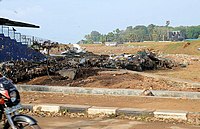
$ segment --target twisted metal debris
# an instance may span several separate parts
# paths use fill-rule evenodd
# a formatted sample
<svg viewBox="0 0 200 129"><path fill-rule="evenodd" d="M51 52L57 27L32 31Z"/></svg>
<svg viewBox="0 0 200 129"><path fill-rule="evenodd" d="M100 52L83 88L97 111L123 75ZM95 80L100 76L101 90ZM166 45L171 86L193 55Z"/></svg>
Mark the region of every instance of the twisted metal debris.
<svg viewBox="0 0 200 129"><path fill-rule="evenodd" d="M96 55L90 52L82 53L76 53L69 51L69 53L65 53L65 56L61 57L50 57L46 60L41 62L34 62L22 60L23 61L15 61L5 62L1 64L0 68L0 72L5 76L11 79L16 83L21 81L33 79L33 78L45 75L58 75L64 72L65 77L68 78L75 79L79 77L83 77L86 76L85 73L89 73L93 71L91 70L97 68L101 69L105 68L110 69L125 69L137 71L163 69L169 68L170 69L177 66L177 64L173 61L169 59L164 58L160 58L159 55L156 54L150 51L144 51L141 51L136 54L122 54L117 56L115 55L107 56L109 55ZM68 77L69 70L71 75L69 76ZM71 72L74 71L74 73ZM73 78L72 76L73 73Z"/></svg>

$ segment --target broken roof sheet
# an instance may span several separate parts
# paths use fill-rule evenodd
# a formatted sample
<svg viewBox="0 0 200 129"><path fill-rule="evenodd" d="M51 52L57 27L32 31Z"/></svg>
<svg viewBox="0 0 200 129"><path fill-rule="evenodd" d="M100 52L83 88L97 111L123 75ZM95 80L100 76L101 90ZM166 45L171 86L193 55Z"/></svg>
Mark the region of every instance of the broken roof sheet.
<svg viewBox="0 0 200 129"><path fill-rule="evenodd" d="M16 21L8 20L10 19L0 18L0 25L12 26L25 27L38 28L39 28L39 26L27 23L20 22Z"/></svg>

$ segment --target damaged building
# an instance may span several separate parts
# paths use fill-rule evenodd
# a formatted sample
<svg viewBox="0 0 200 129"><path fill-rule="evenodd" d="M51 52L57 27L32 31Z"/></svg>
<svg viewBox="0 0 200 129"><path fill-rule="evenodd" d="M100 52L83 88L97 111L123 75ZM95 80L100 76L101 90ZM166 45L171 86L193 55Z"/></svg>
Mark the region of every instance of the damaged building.
<svg viewBox="0 0 200 129"><path fill-rule="evenodd" d="M168 39L171 41L181 41L185 40L186 36L186 34L184 32L180 31L172 31L168 33Z"/></svg>

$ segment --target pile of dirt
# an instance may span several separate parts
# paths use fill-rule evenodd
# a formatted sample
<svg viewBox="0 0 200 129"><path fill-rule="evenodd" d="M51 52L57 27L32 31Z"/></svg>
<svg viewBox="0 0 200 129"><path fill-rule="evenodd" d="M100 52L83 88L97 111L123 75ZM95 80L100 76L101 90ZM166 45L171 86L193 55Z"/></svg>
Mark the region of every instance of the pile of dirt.
<svg viewBox="0 0 200 129"><path fill-rule="evenodd" d="M99 72L97 75L86 77L88 78L80 78L76 80L72 80L60 78L59 76L45 76L33 79L33 80L26 82L26 84L31 85L40 85L59 86L79 87L104 88L108 88L127 89L138 89L145 90L143 89L157 90L161 90L180 91L185 91L200 92L200 88L196 88L178 87L174 86L172 82L171 86L166 80L162 79L155 78L143 76L138 74L120 73L119 74L103 73Z"/></svg>

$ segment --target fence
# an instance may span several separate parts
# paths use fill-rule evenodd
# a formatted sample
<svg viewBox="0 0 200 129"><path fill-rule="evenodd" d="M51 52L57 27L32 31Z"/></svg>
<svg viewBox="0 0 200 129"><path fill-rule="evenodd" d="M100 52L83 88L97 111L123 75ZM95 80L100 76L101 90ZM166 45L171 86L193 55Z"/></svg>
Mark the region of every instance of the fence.
<svg viewBox="0 0 200 129"><path fill-rule="evenodd" d="M17 32L16 31L12 26L12 28L7 26L1 25L0 28L0 34L4 34L5 37L10 37L12 39L17 40L15 41L19 42L23 44L27 44L26 45L30 46L35 42L40 43L44 43L45 41L49 41L49 40L42 38L37 37L28 35L22 35L21 33Z"/></svg>

